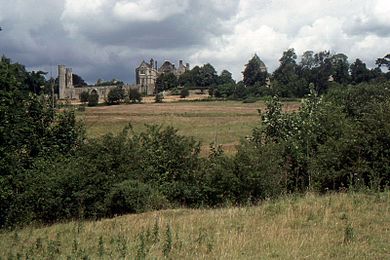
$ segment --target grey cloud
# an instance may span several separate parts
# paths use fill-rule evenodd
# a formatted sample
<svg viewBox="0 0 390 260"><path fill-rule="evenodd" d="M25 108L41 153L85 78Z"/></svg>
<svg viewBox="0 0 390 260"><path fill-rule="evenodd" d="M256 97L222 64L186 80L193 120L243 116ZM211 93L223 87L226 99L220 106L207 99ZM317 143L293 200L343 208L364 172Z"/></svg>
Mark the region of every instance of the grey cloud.
<svg viewBox="0 0 390 260"><path fill-rule="evenodd" d="M352 36L357 36L361 35L374 34L380 37L386 37L390 36L390 24L389 22L385 22L375 18L376 17L371 17L368 19L363 19L359 17L349 20L345 21L344 28L347 33Z"/></svg>

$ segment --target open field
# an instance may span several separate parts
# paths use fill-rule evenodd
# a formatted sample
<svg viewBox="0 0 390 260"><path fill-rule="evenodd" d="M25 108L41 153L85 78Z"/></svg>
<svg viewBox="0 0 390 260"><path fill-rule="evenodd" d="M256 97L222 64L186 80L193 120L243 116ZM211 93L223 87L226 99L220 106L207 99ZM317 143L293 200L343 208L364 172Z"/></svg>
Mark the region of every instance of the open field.
<svg viewBox="0 0 390 260"><path fill-rule="evenodd" d="M221 209L202 209L196 210L186 209L166 210L135 215L128 215L99 221L71 222L40 228L28 227L21 230L0 232L0 259L7 259L121 259L160 259L164 257L174 259L390 259L390 192L373 194L351 193L334 194L323 196L309 194L302 197L287 197L274 201L267 201L256 207L237 207Z"/></svg>
<svg viewBox="0 0 390 260"><path fill-rule="evenodd" d="M249 103L247 104L237 101L213 101L211 102L185 102L140 104L109 106L102 106L91 108L86 108L85 112L80 114L80 118L85 122L88 136L99 136L110 132L119 133L130 121L136 131L142 130L145 124L161 124L175 127L181 135L193 136L203 144L202 150L207 151L209 144L213 142L222 145L227 153L233 152L240 139L250 134L252 129L259 124L260 120L257 109L264 110L265 106L264 102ZM288 111L297 110L300 104L297 102L286 102L284 108Z"/></svg>

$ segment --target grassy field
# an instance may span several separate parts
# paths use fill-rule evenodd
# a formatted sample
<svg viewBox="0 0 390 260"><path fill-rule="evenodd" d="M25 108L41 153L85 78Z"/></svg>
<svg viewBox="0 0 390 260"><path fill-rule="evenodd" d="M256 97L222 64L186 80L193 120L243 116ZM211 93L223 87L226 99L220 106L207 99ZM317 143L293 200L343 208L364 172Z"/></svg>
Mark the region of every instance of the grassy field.
<svg viewBox="0 0 390 260"><path fill-rule="evenodd" d="M346 193L321 196L310 194L300 197L287 197L274 201L267 201L256 207L234 207L223 209L202 209L196 210L186 209L166 210L135 215L129 215L98 221L72 222L38 228L30 227L20 230L0 232L0 259L158 259L164 258L179 259L390 259L390 192L376 194Z"/></svg>
<svg viewBox="0 0 390 260"><path fill-rule="evenodd" d="M226 152L231 152L235 150L235 145L244 137L250 134L252 129L259 124L260 120L257 109L264 110L265 106L264 102L259 102L246 104L238 101L215 101L211 102L180 102L155 104L157 103L110 106L104 106L89 108L78 117L85 121L88 136L99 136L110 132L118 134L130 121L136 131L142 130L145 124L162 124L166 126L172 126L179 130L179 134L193 136L203 144L202 149L204 151L208 149L209 144L213 142L222 145ZM299 106L299 102L285 102L285 110L289 111L296 110Z"/></svg>

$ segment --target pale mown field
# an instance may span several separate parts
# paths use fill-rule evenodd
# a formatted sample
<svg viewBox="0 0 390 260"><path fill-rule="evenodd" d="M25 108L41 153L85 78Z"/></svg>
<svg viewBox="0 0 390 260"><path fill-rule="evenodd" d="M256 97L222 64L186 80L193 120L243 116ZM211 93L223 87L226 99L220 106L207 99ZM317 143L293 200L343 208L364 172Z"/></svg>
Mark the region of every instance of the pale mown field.
<svg viewBox="0 0 390 260"><path fill-rule="evenodd" d="M93 107L87 108L85 112L79 114L79 118L85 122L88 136L99 136L110 132L114 133L118 133L130 122L136 131L141 131L145 124L161 124L167 126L172 126L178 129L178 133L183 135L196 137L195 139L202 142L202 150L206 152L211 142L221 145L227 153L235 151L235 145L239 143L240 139L250 134L253 128L260 124L260 118L258 113L258 109L264 111L265 107L264 102L260 102L246 104L238 101L213 101L211 102L180 102L156 104L156 103ZM284 110L290 111L297 110L299 106L299 102L285 102Z"/></svg>
<svg viewBox="0 0 390 260"><path fill-rule="evenodd" d="M160 259L164 258L175 259L390 259L390 192L373 194L349 193L321 196L310 194L300 197L287 197L272 201L267 201L256 207L233 207L222 209L202 209L196 210L186 209L166 210L135 215L130 215L97 221L73 222L38 228L30 227L20 230L0 232L0 259Z"/></svg>

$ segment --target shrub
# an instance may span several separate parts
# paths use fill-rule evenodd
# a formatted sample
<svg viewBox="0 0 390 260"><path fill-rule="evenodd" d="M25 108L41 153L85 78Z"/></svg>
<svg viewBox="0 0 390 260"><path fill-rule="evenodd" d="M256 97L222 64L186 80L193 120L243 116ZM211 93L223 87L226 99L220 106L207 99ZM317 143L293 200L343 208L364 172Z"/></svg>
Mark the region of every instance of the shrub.
<svg viewBox="0 0 390 260"><path fill-rule="evenodd" d="M137 103L138 101L138 103L142 101L142 96L139 91L138 89L130 88L129 93L129 98L132 103Z"/></svg>
<svg viewBox="0 0 390 260"><path fill-rule="evenodd" d="M112 89L108 92L107 99L107 103L110 105L117 104L121 103L121 102L124 98L125 94L124 89L121 87L119 86Z"/></svg>
<svg viewBox="0 0 390 260"><path fill-rule="evenodd" d="M84 103L84 104L88 102L89 98L89 93L88 91L84 91L82 92L81 92L79 97L80 101L80 102Z"/></svg>
<svg viewBox="0 0 390 260"><path fill-rule="evenodd" d="M149 185L135 180L127 180L113 186L111 190L106 199L106 205L109 215L132 213L138 213L143 212L149 210L155 210L167 207L168 203L166 199Z"/></svg>
<svg viewBox="0 0 390 260"><path fill-rule="evenodd" d="M88 106L97 106L99 102L99 96L96 91L92 91L89 96L88 101Z"/></svg>
<svg viewBox="0 0 390 260"><path fill-rule="evenodd" d="M189 94L190 94L188 89L187 88L183 88L180 92L180 98L184 98L189 96Z"/></svg>
<svg viewBox="0 0 390 260"><path fill-rule="evenodd" d="M155 103L162 103L164 98L164 97L163 93L157 93L155 96Z"/></svg>

